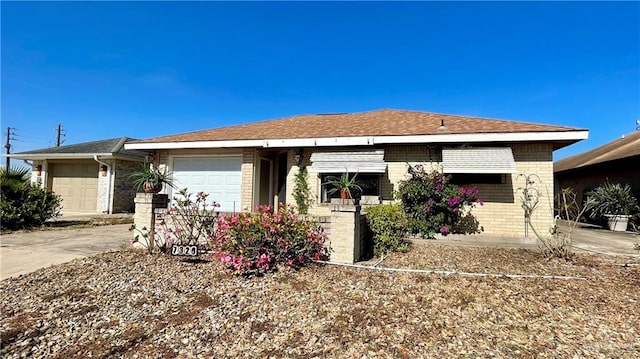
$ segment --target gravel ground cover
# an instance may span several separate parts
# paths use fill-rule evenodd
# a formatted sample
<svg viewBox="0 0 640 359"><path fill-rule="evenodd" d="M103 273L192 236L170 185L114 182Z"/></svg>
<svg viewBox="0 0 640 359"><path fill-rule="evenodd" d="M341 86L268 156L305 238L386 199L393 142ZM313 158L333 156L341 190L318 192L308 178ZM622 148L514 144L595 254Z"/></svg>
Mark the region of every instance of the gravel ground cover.
<svg viewBox="0 0 640 359"><path fill-rule="evenodd" d="M640 358L640 269L637 258L579 255L571 262L542 259L535 251L510 249L462 248L426 243L414 245L409 253L389 255L381 266L400 268L451 270L500 274L579 276L585 280L517 279L376 271L327 265L295 271L286 268L260 278L236 277L223 271L217 262L185 262L168 256L151 256L135 251L112 252L78 260L0 282L2 357L72 358L107 357L145 358L227 358L315 358L440 358L444 357L591 358Z"/></svg>

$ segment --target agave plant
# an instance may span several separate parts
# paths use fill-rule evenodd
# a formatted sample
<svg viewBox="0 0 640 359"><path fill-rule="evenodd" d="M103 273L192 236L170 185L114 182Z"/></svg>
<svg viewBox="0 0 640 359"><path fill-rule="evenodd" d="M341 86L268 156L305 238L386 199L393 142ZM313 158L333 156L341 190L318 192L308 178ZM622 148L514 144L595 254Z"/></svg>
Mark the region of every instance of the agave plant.
<svg viewBox="0 0 640 359"><path fill-rule="evenodd" d="M132 182L132 184L136 190L142 190L148 193L156 193L162 190L163 184L176 189L176 187L169 173L161 171L157 168L153 168L145 164L141 168L139 171L132 173L129 177Z"/></svg>
<svg viewBox="0 0 640 359"><path fill-rule="evenodd" d="M637 200L632 193L631 188L628 184L623 185L618 183L614 184L607 182L587 194L592 202L589 216L593 219L597 219L607 215L634 215L639 209Z"/></svg>
<svg viewBox="0 0 640 359"><path fill-rule="evenodd" d="M340 177L332 176L327 176L327 182L323 184L332 186L327 192L328 194L332 194L338 191L341 193L341 198L346 199L350 199L354 197L352 191L362 191L361 187L356 179L357 173L350 177L349 173L345 172Z"/></svg>

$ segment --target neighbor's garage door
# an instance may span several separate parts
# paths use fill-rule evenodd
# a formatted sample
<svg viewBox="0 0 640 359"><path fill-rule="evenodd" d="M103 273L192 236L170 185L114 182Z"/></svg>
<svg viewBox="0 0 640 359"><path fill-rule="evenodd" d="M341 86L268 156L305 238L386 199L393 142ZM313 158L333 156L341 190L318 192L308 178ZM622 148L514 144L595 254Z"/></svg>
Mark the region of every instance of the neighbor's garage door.
<svg viewBox="0 0 640 359"><path fill-rule="evenodd" d="M62 212L96 212L97 208L98 170L98 164L94 162L92 163L55 163L51 164L52 168L52 185L51 189L62 198Z"/></svg>
<svg viewBox="0 0 640 359"><path fill-rule="evenodd" d="M215 157L213 158L201 157L196 158L174 158L173 165L173 177L178 188L188 188L190 193L204 192L209 194L208 200L220 203L220 211L240 211L241 187L241 157Z"/></svg>

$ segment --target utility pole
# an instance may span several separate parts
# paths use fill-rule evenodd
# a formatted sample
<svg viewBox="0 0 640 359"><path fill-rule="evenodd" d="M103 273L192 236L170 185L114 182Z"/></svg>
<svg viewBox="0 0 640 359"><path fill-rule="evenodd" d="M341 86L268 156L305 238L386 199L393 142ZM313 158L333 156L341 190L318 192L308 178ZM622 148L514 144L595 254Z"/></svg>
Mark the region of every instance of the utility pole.
<svg viewBox="0 0 640 359"><path fill-rule="evenodd" d="M6 143L4 146L6 150L6 155L5 170L8 170L10 167L10 157L8 156L11 152L11 145L10 141L14 138L11 137L13 133L10 131L15 128L7 127L6 138Z"/></svg>
<svg viewBox="0 0 640 359"><path fill-rule="evenodd" d="M56 147L58 147L62 144L61 143L62 128L61 124L58 124L57 128L57 132Z"/></svg>

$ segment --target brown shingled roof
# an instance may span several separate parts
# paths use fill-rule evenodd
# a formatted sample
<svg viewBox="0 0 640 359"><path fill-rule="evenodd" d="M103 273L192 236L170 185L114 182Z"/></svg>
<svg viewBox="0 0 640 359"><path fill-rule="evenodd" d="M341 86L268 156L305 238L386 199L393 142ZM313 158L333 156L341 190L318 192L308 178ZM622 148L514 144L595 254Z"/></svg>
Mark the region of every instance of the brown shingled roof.
<svg viewBox="0 0 640 359"><path fill-rule="evenodd" d="M379 136L391 136L445 134L491 133L532 132L558 132L583 130L577 128L519 122L463 116L411 111L386 109L359 113L303 115L233 126L153 138L136 142L140 143L188 142L197 141L249 140L319 138L336 137ZM439 129L442 119L446 126L445 130Z"/></svg>
<svg viewBox="0 0 640 359"><path fill-rule="evenodd" d="M634 156L640 156L640 132L635 132L596 148L558 161L554 163L554 172L560 172L577 168Z"/></svg>

